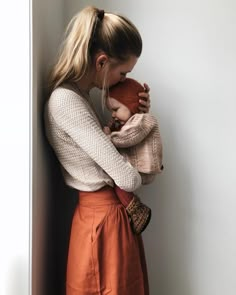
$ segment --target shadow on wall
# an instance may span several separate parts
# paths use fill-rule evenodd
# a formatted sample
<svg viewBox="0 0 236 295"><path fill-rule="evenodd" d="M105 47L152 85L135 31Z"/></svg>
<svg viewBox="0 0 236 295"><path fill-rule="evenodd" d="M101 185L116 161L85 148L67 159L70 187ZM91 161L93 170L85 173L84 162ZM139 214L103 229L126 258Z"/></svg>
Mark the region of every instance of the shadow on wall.
<svg viewBox="0 0 236 295"><path fill-rule="evenodd" d="M52 162L50 166L51 168L50 172L51 188L49 196L50 196L48 211L47 217L48 215L46 230L46 238L45 269L45 273L44 280L46 284L46 290L44 294L53 295L51 294L60 295L64 295L65 291L66 273L67 257L69 242L71 224L74 211L77 201L77 191L71 189L65 185L62 176L59 165L52 151L48 151L51 155Z"/></svg>
<svg viewBox="0 0 236 295"><path fill-rule="evenodd" d="M45 102L48 97L47 90L37 87L37 110L35 126L34 131L34 165L33 182L34 186L33 193L33 212L32 214L33 222L32 277L32 294L37 295L65 295L66 272L67 258L71 224L73 214L77 201L77 192L65 185L63 177L61 172L60 165L54 153L45 136L44 123L44 108ZM42 82L37 85L45 85L43 76L40 76Z"/></svg>
<svg viewBox="0 0 236 295"><path fill-rule="evenodd" d="M43 280L45 284L45 289L43 294L48 295L64 295L65 293L66 274L67 258L70 234L71 224L74 211L77 201L77 191L65 185L61 170L60 165L52 149L49 145L45 137L45 149L46 159L50 159L50 163L47 163L48 175L48 181L50 185L48 187L48 194L49 198L47 201L47 208L45 232L45 259L43 276Z"/></svg>

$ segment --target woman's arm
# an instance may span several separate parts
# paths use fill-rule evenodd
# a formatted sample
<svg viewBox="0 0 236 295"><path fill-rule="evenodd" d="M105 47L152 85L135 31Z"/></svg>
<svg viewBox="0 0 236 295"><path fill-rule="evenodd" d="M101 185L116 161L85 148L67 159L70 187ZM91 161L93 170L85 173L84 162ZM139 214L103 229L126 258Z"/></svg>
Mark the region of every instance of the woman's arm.
<svg viewBox="0 0 236 295"><path fill-rule="evenodd" d="M49 111L58 127L69 135L77 145L85 151L89 157L93 159L114 181L118 186L127 191L135 191L141 184L141 178L137 170L131 166L131 164L122 157L104 133L93 115L88 110L88 109L80 97L71 91L60 89L60 95L56 94L50 98L49 105Z"/></svg>

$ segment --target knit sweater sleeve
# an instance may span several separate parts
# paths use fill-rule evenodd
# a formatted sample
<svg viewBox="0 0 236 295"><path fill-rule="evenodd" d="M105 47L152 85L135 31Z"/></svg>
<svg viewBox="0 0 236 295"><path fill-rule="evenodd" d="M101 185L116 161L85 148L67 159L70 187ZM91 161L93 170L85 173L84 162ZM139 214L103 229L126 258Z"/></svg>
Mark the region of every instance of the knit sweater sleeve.
<svg viewBox="0 0 236 295"><path fill-rule="evenodd" d="M125 124L121 129L120 131L116 131L112 132L109 136L113 144L118 148L127 148L136 145L145 139L147 136L155 126L157 123L155 117L147 113L148 114L136 114L131 117Z"/></svg>
<svg viewBox="0 0 236 295"><path fill-rule="evenodd" d="M98 165L110 176L119 187L127 191L135 191L141 184L141 177L137 170L126 160L121 156L102 130L98 123L96 118L89 110L82 98L77 95L73 95L71 91L61 91L59 96L59 94L51 96L48 107L50 115L58 128L67 134L74 142L77 145Z"/></svg>

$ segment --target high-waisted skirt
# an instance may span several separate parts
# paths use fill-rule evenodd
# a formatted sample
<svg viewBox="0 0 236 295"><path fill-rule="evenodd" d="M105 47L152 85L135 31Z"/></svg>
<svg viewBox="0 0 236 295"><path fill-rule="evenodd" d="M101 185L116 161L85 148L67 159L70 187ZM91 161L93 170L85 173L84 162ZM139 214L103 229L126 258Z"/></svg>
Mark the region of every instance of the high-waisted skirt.
<svg viewBox="0 0 236 295"><path fill-rule="evenodd" d="M147 271L142 237L134 234L131 229L128 216L124 207L119 201L112 188L106 187L96 192L79 192L79 200L73 217L69 248L67 270L66 295L103 295L107 294L114 295L148 295L149 291Z"/></svg>

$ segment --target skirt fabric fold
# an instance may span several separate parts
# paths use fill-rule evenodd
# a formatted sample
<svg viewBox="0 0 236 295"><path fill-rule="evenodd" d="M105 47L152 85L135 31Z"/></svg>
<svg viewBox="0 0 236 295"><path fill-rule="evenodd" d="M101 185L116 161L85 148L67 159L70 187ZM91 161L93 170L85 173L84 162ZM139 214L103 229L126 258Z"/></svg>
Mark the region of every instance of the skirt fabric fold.
<svg viewBox="0 0 236 295"><path fill-rule="evenodd" d="M128 216L124 207L119 201L113 189L114 188L107 187L95 192L79 192L79 200L73 217L68 257L67 270L66 295L104 295L108 294L113 295L149 295L148 279L143 243L141 236L134 235L131 229Z"/></svg>

